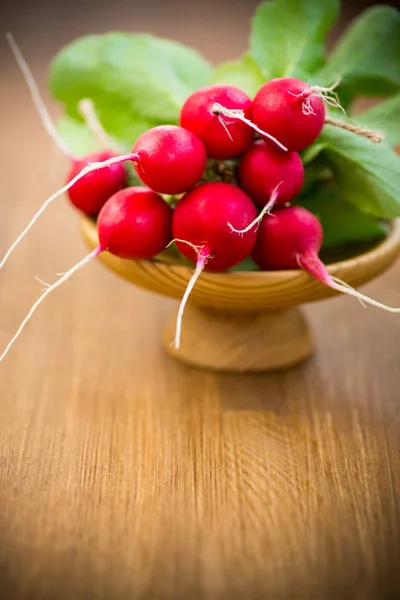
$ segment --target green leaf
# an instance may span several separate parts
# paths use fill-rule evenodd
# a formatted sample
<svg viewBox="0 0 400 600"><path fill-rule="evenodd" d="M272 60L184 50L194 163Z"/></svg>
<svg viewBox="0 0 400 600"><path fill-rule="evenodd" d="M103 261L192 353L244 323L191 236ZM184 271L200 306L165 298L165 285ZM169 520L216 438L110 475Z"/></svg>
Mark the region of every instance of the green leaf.
<svg viewBox="0 0 400 600"><path fill-rule="evenodd" d="M78 119L78 103L83 98L89 98L93 100L99 118L106 130L118 139L127 141L131 146L140 133L154 125L162 123L177 123L181 106L185 99L198 88L210 83L211 69L207 62L195 51L178 43L144 34L133 34L112 32L101 35L86 36L76 40L62 50L53 61L50 73L50 88L54 97L63 103L68 115Z"/></svg>
<svg viewBox="0 0 400 600"><path fill-rule="evenodd" d="M324 44L326 34L332 25L339 11L339 2L335 0L275 0L260 5L252 21L252 31L250 39L250 54L258 64L267 79L278 77L295 77L306 79L308 74L320 69L324 63Z"/></svg>
<svg viewBox="0 0 400 600"><path fill-rule="evenodd" d="M367 139L333 126L325 126L319 140L326 145L322 153L331 167L344 199L354 205L361 211L379 218L387 219L400 216L400 158L389 145L384 142L376 144Z"/></svg>
<svg viewBox="0 0 400 600"><path fill-rule="evenodd" d="M231 268L230 271L255 271L260 270L258 266L254 262L250 256L249 255L246 259L237 265Z"/></svg>
<svg viewBox="0 0 400 600"><path fill-rule="evenodd" d="M95 137L88 129L85 124L67 116L62 116L57 125L57 129L59 134L73 155L79 158L84 156L95 150L99 149L99 145Z"/></svg>
<svg viewBox="0 0 400 600"><path fill-rule="evenodd" d="M325 144L318 139L316 142L309 146L303 151L301 153L301 157L304 167L310 163L316 159L325 148Z"/></svg>
<svg viewBox="0 0 400 600"><path fill-rule="evenodd" d="M400 145L400 93L399 93L356 116L357 122L361 124L377 130L383 132L385 136L385 141L392 146L396 146Z"/></svg>
<svg viewBox="0 0 400 600"><path fill-rule="evenodd" d="M385 227L373 217L362 212L347 202L342 200L338 187L330 185L320 187L316 192L296 202L317 216L321 223L324 232L323 249L342 246L349 244L374 241L384 237L386 233Z"/></svg>
<svg viewBox="0 0 400 600"><path fill-rule="evenodd" d="M322 85L329 85L340 75L341 83L337 90L340 98L347 104L355 95L372 95L391 94L400 88L400 12L393 8L388 6L375 6L365 11L356 19L350 25L329 57L326 67L319 73L318 78Z"/></svg>
<svg viewBox="0 0 400 600"><path fill-rule="evenodd" d="M239 88L253 98L265 81L265 79L260 69L250 55L246 54L238 60L224 63L217 65L212 74L212 83L227 84L233 85Z"/></svg>

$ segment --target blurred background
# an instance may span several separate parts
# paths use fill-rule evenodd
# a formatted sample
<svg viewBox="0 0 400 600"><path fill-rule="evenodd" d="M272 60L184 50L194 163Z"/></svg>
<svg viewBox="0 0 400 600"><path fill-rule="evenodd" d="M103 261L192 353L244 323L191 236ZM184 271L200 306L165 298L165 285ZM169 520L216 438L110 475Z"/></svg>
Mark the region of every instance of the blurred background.
<svg viewBox="0 0 400 600"><path fill-rule="evenodd" d="M0 598L6 600L45 600L212 599L299 598L308 593L313 598L397 598L390 584L398 582L400 532L399 483L399 351L400 322L394 315L362 310L356 301L342 297L305 308L316 333L318 352L311 362L289 372L237 378L194 371L169 361L159 348L160 330L174 302L132 287L94 263L56 294L40 309L0 372ZM62 184L67 164L44 131L3 34L12 31L54 116L60 111L46 90L47 71L53 56L76 36L113 30L144 32L169 37L197 48L213 63L236 58L248 47L249 22L258 0L64 0L11 0L0 8L0 246L6 249L42 201ZM0 343L3 348L40 291L35 274L47 281L76 262L86 251L77 228L77 215L62 199L46 213L0 276ZM399 306L399 266L365 288L365 293ZM343 1L341 17L328 39L331 46L341 28L364 8L377 2ZM261 585L267 595L256 595ZM400 7L400 1L383 3Z"/></svg>

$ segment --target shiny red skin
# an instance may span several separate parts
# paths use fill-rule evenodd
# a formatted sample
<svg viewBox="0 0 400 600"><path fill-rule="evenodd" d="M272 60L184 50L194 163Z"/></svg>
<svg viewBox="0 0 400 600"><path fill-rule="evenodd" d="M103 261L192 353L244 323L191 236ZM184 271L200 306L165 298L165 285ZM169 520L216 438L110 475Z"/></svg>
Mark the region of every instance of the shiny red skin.
<svg viewBox="0 0 400 600"><path fill-rule="evenodd" d="M246 94L236 87L229 85L210 85L194 92L185 102L181 110L180 121L181 126L195 133L204 143L208 157L221 160L233 158L242 153L250 144L254 137L254 132L251 127L240 121L223 116L219 117L212 112L214 103L218 103L227 108L243 110L246 117L250 118L252 101ZM230 137L220 120L224 120L225 125L229 132Z"/></svg>
<svg viewBox="0 0 400 600"><path fill-rule="evenodd" d="M258 215L255 206L249 197L239 188L231 184L220 182L213 182L199 185L185 195L179 202L174 210L172 224L173 238L187 241L197 246L205 246L212 257L208 260L205 269L211 271L224 271L243 261L251 252L256 240L256 226L244 234L239 234L232 231L229 226L229 222L237 229L242 229L249 225ZM186 243L177 242L177 246L180 252L192 262L196 264L197 255L195 250Z"/></svg>
<svg viewBox="0 0 400 600"><path fill-rule="evenodd" d="M137 174L146 185L154 191L166 194L176 194L183 193L190 189L199 181L203 174L206 166L206 152L203 144L195 134L181 127L173 125L161 125L148 130L139 137L133 147L133 153L138 152L139 160L133 164Z"/></svg>
<svg viewBox="0 0 400 600"><path fill-rule="evenodd" d="M304 168L299 154L295 152L285 152L277 151L271 146L261 140L256 140L242 156L238 165L238 175L240 186L256 204L263 206L269 202L272 193L279 184L276 206L292 201L300 193L304 179Z"/></svg>
<svg viewBox="0 0 400 600"><path fill-rule="evenodd" d="M264 218L260 224L257 234L257 239L252 256L257 265L263 270L277 270L296 269L300 268L299 259L304 257L309 261L313 256L316 261L323 239L323 232L322 227L317 217L303 207L295 206L279 208L273 211L271 215Z"/></svg>
<svg viewBox="0 0 400 600"><path fill-rule="evenodd" d="M310 87L305 83L295 78L276 78L265 83L256 94L252 106L252 121L261 129L274 137L291 151L298 151L302 150L314 142L322 131L325 119L325 109L323 99L315 95L309 95L309 102L314 114L307 114L303 113L304 99L297 97Z"/></svg>
<svg viewBox="0 0 400 600"><path fill-rule="evenodd" d="M126 172L123 164L115 164L91 172L87 174L79 180L69 189L67 193L72 204L78 209L89 216L93 216L97 215L104 204L115 193L126 185ZM74 162L67 176L67 182L69 182L80 173L82 169L90 163L97 162L102 162L118 155L105 149L97 152L92 153L84 158Z"/></svg>
<svg viewBox="0 0 400 600"><path fill-rule="evenodd" d="M97 225L100 245L103 250L107 250L120 258L137 259L149 259L162 251L171 240L171 230L172 210L158 194L144 187L128 187L118 192L109 199L103 207L98 216Z"/></svg>

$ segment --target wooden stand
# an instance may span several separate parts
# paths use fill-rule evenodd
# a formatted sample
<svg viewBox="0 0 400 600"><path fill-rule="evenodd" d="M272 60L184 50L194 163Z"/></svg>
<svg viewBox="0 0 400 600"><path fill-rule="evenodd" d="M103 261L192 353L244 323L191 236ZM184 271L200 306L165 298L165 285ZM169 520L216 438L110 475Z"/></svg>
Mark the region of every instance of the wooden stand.
<svg viewBox="0 0 400 600"><path fill-rule="evenodd" d="M270 312L238 312L218 311L214 309L199 308L188 304L183 317L181 345L178 351L173 346L177 312L171 318L164 334L163 345L167 352L175 358L197 367L221 371L244 372L261 372L286 368L301 362L310 356L313 350L313 340L307 322L299 308L294 308Z"/></svg>

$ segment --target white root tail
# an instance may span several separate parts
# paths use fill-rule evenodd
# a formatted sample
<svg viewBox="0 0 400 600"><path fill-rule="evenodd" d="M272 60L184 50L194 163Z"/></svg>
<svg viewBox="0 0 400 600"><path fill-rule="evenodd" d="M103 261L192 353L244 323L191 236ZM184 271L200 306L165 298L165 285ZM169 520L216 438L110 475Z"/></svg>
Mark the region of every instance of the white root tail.
<svg viewBox="0 0 400 600"><path fill-rule="evenodd" d="M82 169L80 173L46 200L41 207L32 218L31 220L7 251L0 263L0 270L1 270L12 253L30 230L38 219L44 212L49 205L57 198L69 190L76 182L87 174L95 170L130 160L137 160L137 154L126 154L118 157L114 157L102 162L95 162L91 163Z"/></svg>
<svg viewBox="0 0 400 600"><path fill-rule="evenodd" d="M382 309L388 312L393 313L400 313L400 308L396 308L388 306L384 304L374 300L362 294L347 284L341 282L336 278L331 278L331 281L329 285L331 288L348 295L354 297L360 301Z"/></svg>
<svg viewBox="0 0 400 600"><path fill-rule="evenodd" d="M102 252L102 248L99 246L93 251L79 262L61 277L61 278L51 285L49 285L43 282L46 287L41 295L31 308L29 312L19 327L16 333L9 343L0 357L0 364L8 353L13 345L16 341L31 318L36 310L48 295L58 287L62 285L66 281L76 272L82 268Z"/></svg>
<svg viewBox="0 0 400 600"><path fill-rule="evenodd" d="M71 153L69 149L62 139L57 130L45 105L40 95L39 90L32 73L19 48L11 33L6 34L6 38L19 68L24 78L30 92L31 98L38 113L42 123L48 134L61 152L72 160L77 160Z"/></svg>
<svg viewBox="0 0 400 600"><path fill-rule="evenodd" d="M267 138L274 142L278 147L284 151L289 151L286 147L274 137L261 129L255 124L250 120L246 118L242 109L229 109L223 106L219 103L214 103L212 110L213 113L218 116L223 115L229 118L236 119L241 121L249 126L262 136Z"/></svg>
<svg viewBox="0 0 400 600"><path fill-rule="evenodd" d="M89 130L92 132L100 146L114 151L119 154L121 150L110 137L103 127L97 115L93 101L86 97L79 102L79 110L84 119Z"/></svg>
<svg viewBox="0 0 400 600"><path fill-rule="evenodd" d="M257 226L257 230L261 222L265 215L270 215L271 211L273 208L279 195L278 190L280 186L283 182L280 182L276 187L272 193L269 201L263 208L259 215L245 228L241 230L234 228L232 224L228 221L228 225L233 232L240 234L244 234L251 230L255 226Z"/></svg>
<svg viewBox="0 0 400 600"><path fill-rule="evenodd" d="M181 301L178 312L176 323L176 328L174 342L174 348L178 350L180 348L183 316L186 305L191 292L197 280L202 273L205 267L210 256L206 248L204 248L198 252L198 257L195 270L188 284L184 294Z"/></svg>

